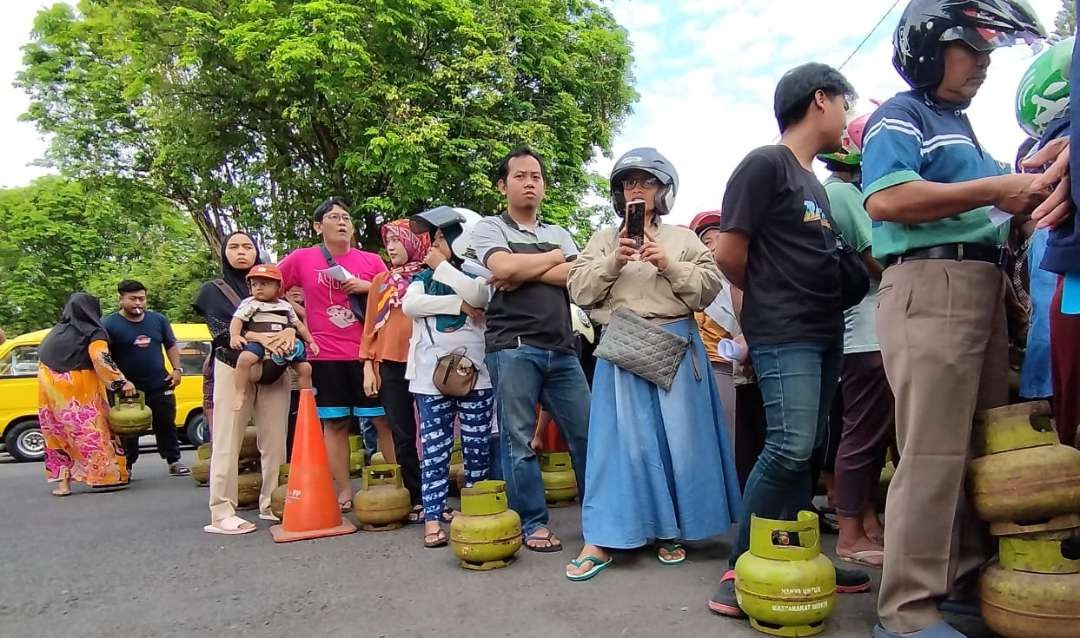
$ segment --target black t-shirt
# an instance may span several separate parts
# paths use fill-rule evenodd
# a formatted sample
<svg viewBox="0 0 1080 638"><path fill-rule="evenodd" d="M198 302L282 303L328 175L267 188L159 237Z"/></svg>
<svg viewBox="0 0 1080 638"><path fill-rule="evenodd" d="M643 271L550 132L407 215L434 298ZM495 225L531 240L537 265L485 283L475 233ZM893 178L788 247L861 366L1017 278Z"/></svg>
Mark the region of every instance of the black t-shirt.
<svg viewBox="0 0 1080 638"><path fill-rule="evenodd" d="M170 324L164 316L156 312L146 311L142 321L133 322L118 313L111 314L103 319L103 324L109 336L111 354L117 366L128 380L132 382L137 389L149 395L159 393L168 390L168 374L165 367L163 350L172 347L177 342Z"/></svg>
<svg viewBox="0 0 1080 638"><path fill-rule="evenodd" d="M760 147L748 154L729 179L723 201L721 231L741 230L750 238L741 326L750 345L813 341L840 341L844 330L839 266L835 237L831 229L829 203L826 191L813 173L804 169L786 145Z"/></svg>

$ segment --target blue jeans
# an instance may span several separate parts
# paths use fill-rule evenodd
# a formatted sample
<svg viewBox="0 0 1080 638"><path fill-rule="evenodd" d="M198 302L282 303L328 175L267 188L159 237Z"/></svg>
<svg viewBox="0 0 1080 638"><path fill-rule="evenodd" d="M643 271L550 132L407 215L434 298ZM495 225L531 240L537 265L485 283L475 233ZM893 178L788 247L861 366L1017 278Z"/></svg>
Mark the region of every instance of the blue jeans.
<svg viewBox="0 0 1080 638"><path fill-rule="evenodd" d="M522 345L516 348L495 351L486 355L486 362L496 393L496 407L503 478L506 482L510 506L521 516L524 533L529 534L548 524L548 514L538 459L530 447L537 421L536 407L538 403L551 414L568 446L577 475L579 493L585 495L583 482L586 468L586 451L590 404L588 385L578 358L573 354Z"/></svg>
<svg viewBox="0 0 1080 638"><path fill-rule="evenodd" d="M740 519L736 546L729 563L733 566L741 554L748 550L751 515L772 519L795 520L799 511L810 507L812 495L811 464L816 449L825 443L827 435L827 425L833 398L837 389L843 360L842 342L832 343L791 343L750 346L750 353L763 399L767 423L765 446L747 479L743 500L743 513Z"/></svg>

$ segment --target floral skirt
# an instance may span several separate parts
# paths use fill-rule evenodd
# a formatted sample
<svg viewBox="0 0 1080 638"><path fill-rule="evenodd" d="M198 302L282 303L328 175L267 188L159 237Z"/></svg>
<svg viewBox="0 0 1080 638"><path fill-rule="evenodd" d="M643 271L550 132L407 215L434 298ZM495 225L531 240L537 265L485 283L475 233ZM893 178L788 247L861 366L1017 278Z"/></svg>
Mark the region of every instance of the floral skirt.
<svg viewBox="0 0 1080 638"><path fill-rule="evenodd" d="M106 395L94 370L80 370L64 373L57 373L39 364L39 423L46 442L45 463L47 477L51 482L60 479L65 468L70 479L92 486L100 486L128 482L128 471L124 451L119 439L112 434L107 421L108 407Z"/></svg>

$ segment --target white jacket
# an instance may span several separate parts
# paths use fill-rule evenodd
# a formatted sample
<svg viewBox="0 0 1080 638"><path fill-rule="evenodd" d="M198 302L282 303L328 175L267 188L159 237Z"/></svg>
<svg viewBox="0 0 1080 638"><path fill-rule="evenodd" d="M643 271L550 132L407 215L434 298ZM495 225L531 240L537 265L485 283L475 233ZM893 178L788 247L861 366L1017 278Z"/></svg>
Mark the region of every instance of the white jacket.
<svg viewBox="0 0 1080 638"><path fill-rule="evenodd" d="M437 331L434 316L439 315L455 315L460 313L462 303L481 309L486 307L490 299L490 288L484 279L471 277L461 272L447 261L435 268L433 279L450 287L456 294L444 295L430 295L425 292L423 283L418 281L411 282L402 301L402 311L414 321L405 378L410 380L410 391L415 394L440 395L432 382L432 378L438 357L460 350L478 366L479 375L475 389L487 389L493 387L484 361L486 352L483 326L476 326L469 317L461 328L450 333Z"/></svg>

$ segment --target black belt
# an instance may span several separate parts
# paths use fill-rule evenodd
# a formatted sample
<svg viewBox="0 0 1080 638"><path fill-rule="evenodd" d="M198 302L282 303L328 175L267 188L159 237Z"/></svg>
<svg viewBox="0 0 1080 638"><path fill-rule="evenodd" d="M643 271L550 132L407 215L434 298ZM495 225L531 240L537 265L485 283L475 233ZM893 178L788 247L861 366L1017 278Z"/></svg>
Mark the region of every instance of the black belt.
<svg viewBox="0 0 1080 638"><path fill-rule="evenodd" d="M960 243L962 244L949 244L911 250L895 258L892 264L898 264L908 261L939 259L945 259L959 261L979 261L993 264L1000 267L1005 264L1006 254L1005 248L980 244Z"/></svg>

